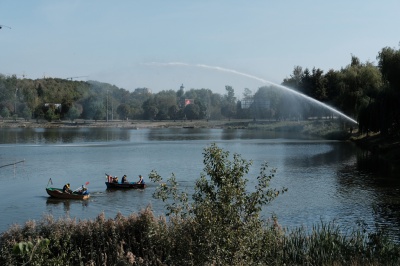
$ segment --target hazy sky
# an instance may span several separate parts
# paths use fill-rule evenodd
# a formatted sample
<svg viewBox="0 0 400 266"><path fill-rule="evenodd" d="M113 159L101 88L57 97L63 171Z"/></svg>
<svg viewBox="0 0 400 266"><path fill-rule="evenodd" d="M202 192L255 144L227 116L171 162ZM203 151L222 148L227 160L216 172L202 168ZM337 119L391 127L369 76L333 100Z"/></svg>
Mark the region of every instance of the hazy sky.
<svg viewBox="0 0 400 266"><path fill-rule="evenodd" d="M170 0L148 1L122 0L107 1L99 0L25 0L0 0L0 25L6 25L0 31L0 74L24 76L33 79L45 77L69 78L74 76L76 80L95 80L108 83L130 90L141 87L148 87L154 92L171 89L177 90L183 83L186 89L208 88L215 92L225 93L225 84L235 88L236 95L240 96L244 88L248 88L254 92L264 84L263 80L279 83L291 75L295 65L310 69L314 67L322 69L325 73L330 69L338 70L351 62L351 55L355 55L363 62L376 62L376 57L381 49L388 46L398 49L400 40L400 0L382 0L288 1L248 0L244 1L226 0Z"/></svg>

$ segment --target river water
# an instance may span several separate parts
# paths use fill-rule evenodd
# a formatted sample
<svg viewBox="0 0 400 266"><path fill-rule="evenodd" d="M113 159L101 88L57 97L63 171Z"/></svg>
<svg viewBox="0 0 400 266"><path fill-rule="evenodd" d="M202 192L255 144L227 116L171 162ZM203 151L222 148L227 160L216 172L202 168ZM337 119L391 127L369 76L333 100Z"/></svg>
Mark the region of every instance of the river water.
<svg viewBox="0 0 400 266"><path fill-rule="evenodd" d="M126 216L150 205L158 216L164 213L163 203L151 197L157 185L150 182L147 177L151 170L155 170L166 180L173 172L182 188L191 194L195 181L203 170L203 149L212 143L232 153L239 153L243 158L253 161L253 165L246 177L249 181L249 191L253 188L262 163L266 161L271 169L276 167L277 171L270 187L277 188L285 187L289 190L264 208L263 215L266 219L275 214L281 226L291 228L303 226L309 228L322 222L334 222L345 230L363 224L367 230L373 231L377 228L384 228L397 240L400 227L400 181L381 171L375 161L351 143L309 138L291 134L282 135L271 132L242 129L208 129L186 128L140 129L114 128L75 128L43 129L12 128L0 130L0 167L1 176L0 233L13 224L23 224L29 220L39 220L49 214L57 218L91 219L103 212L107 218L114 218L118 211ZM46 185L61 187L70 182L72 190L87 182L91 197L88 201L55 200L48 197L45 190ZM139 173L144 176L148 186L145 190L107 191L105 184L105 173L120 176L126 174L129 181L137 181ZM6 166L20 161L24 162Z"/></svg>

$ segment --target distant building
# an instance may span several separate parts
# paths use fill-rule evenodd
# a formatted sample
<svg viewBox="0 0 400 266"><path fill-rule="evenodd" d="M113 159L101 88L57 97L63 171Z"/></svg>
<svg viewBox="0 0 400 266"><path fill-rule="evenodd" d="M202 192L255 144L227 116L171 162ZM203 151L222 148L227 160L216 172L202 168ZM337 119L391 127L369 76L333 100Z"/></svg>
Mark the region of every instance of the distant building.
<svg viewBox="0 0 400 266"><path fill-rule="evenodd" d="M241 105L241 109L246 109L250 108L251 104L252 105L254 101L254 99L244 99L240 101Z"/></svg>
<svg viewBox="0 0 400 266"><path fill-rule="evenodd" d="M242 100L241 101L241 108L243 109L247 109L253 106L257 108L266 109L270 109L271 104L270 100L261 100L255 99L257 100L251 99L244 99Z"/></svg>
<svg viewBox="0 0 400 266"><path fill-rule="evenodd" d="M141 94L150 94L152 93L150 89L148 88L137 88L133 91L136 93Z"/></svg>
<svg viewBox="0 0 400 266"><path fill-rule="evenodd" d="M62 104L58 103L45 103L44 106L48 108L49 107L54 106L55 108L56 109L61 110Z"/></svg>
<svg viewBox="0 0 400 266"><path fill-rule="evenodd" d="M255 104L257 108L266 109L270 109L271 104L270 100L255 100L254 103Z"/></svg>

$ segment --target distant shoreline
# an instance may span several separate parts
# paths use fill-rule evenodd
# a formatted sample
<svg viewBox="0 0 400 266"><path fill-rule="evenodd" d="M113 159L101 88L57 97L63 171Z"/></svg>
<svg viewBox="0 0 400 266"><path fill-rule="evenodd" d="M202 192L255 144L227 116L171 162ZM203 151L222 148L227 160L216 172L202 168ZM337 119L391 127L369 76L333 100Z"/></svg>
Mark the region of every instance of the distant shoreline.
<svg viewBox="0 0 400 266"><path fill-rule="evenodd" d="M49 122L44 120L40 121L33 120L27 121L21 119L16 121L4 119L0 121L0 128L125 128L129 129L162 128L210 128L233 129L250 129L281 132L296 132L301 134L318 136L326 139L343 140L349 140L355 143L363 149L382 155L388 160L397 164L400 160L400 155L399 151L400 145L400 140L397 138L387 138L379 134L367 136L360 136L357 132L349 133L348 129L338 128L337 123L331 120L313 120L297 121L253 120L248 119L200 120L169 120L161 121L139 120L113 120L109 121L99 120L86 120L80 119L73 121L65 121Z"/></svg>
<svg viewBox="0 0 400 266"><path fill-rule="evenodd" d="M33 120L27 121L21 119L16 121L12 120L6 120L0 121L0 128L129 128L133 129L156 128L209 128L232 129L241 129L258 130L278 132L287 132L318 137L335 140L345 140L350 138L349 128L347 130L341 121L329 119L291 120L263 120L241 119L205 120L166 120L160 121L152 120L112 120L108 121L102 120L85 120L81 119L73 121L61 121L49 122L44 120L40 121Z"/></svg>
<svg viewBox="0 0 400 266"><path fill-rule="evenodd" d="M112 128L133 128L137 129L144 128L215 128L238 129L257 129L271 131L307 133L305 134L320 133L325 130L343 131L342 126L338 126L337 120L286 120L282 121L272 120L231 119L211 120L165 120L161 121L155 120L111 120L107 121L103 120L89 120L79 119L72 121L56 121L50 122L43 120L39 121L33 120L8 120L4 119L0 121L0 128Z"/></svg>
<svg viewBox="0 0 400 266"><path fill-rule="evenodd" d="M220 128L229 127L233 123L242 127L249 124L249 120L243 120L232 122L228 120L191 120L161 121L139 120L130 120L126 121L122 120L102 121L87 120L65 121L50 122L44 121L36 121L32 120L28 121L22 120L4 120L0 122L0 128L81 128L79 127L86 128L133 128L137 129L142 128Z"/></svg>

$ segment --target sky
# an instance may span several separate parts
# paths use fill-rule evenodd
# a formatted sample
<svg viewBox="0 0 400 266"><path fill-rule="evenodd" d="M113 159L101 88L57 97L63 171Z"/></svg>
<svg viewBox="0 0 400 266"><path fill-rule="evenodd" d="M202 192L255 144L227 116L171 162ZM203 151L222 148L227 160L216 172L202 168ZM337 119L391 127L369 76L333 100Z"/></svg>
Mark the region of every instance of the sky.
<svg viewBox="0 0 400 266"><path fill-rule="evenodd" d="M4 75L16 75L20 78L36 79L45 77L60 78L70 78L74 80L94 80L107 83L132 91L137 88L149 88L155 93L164 90L178 90L182 83L186 90L205 88L224 95L226 86L232 86L239 99L245 87L256 93L258 88L270 82L279 84L291 75L295 66L311 69L315 67L324 71L339 70L350 64L352 55L357 56L361 62L377 62L377 56L383 47L399 48L400 0L337 0L333 1L289 0L276 1L268 0L185 0L116 0L112 1L98 0L0 0L0 55L0 73Z"/></svg>

